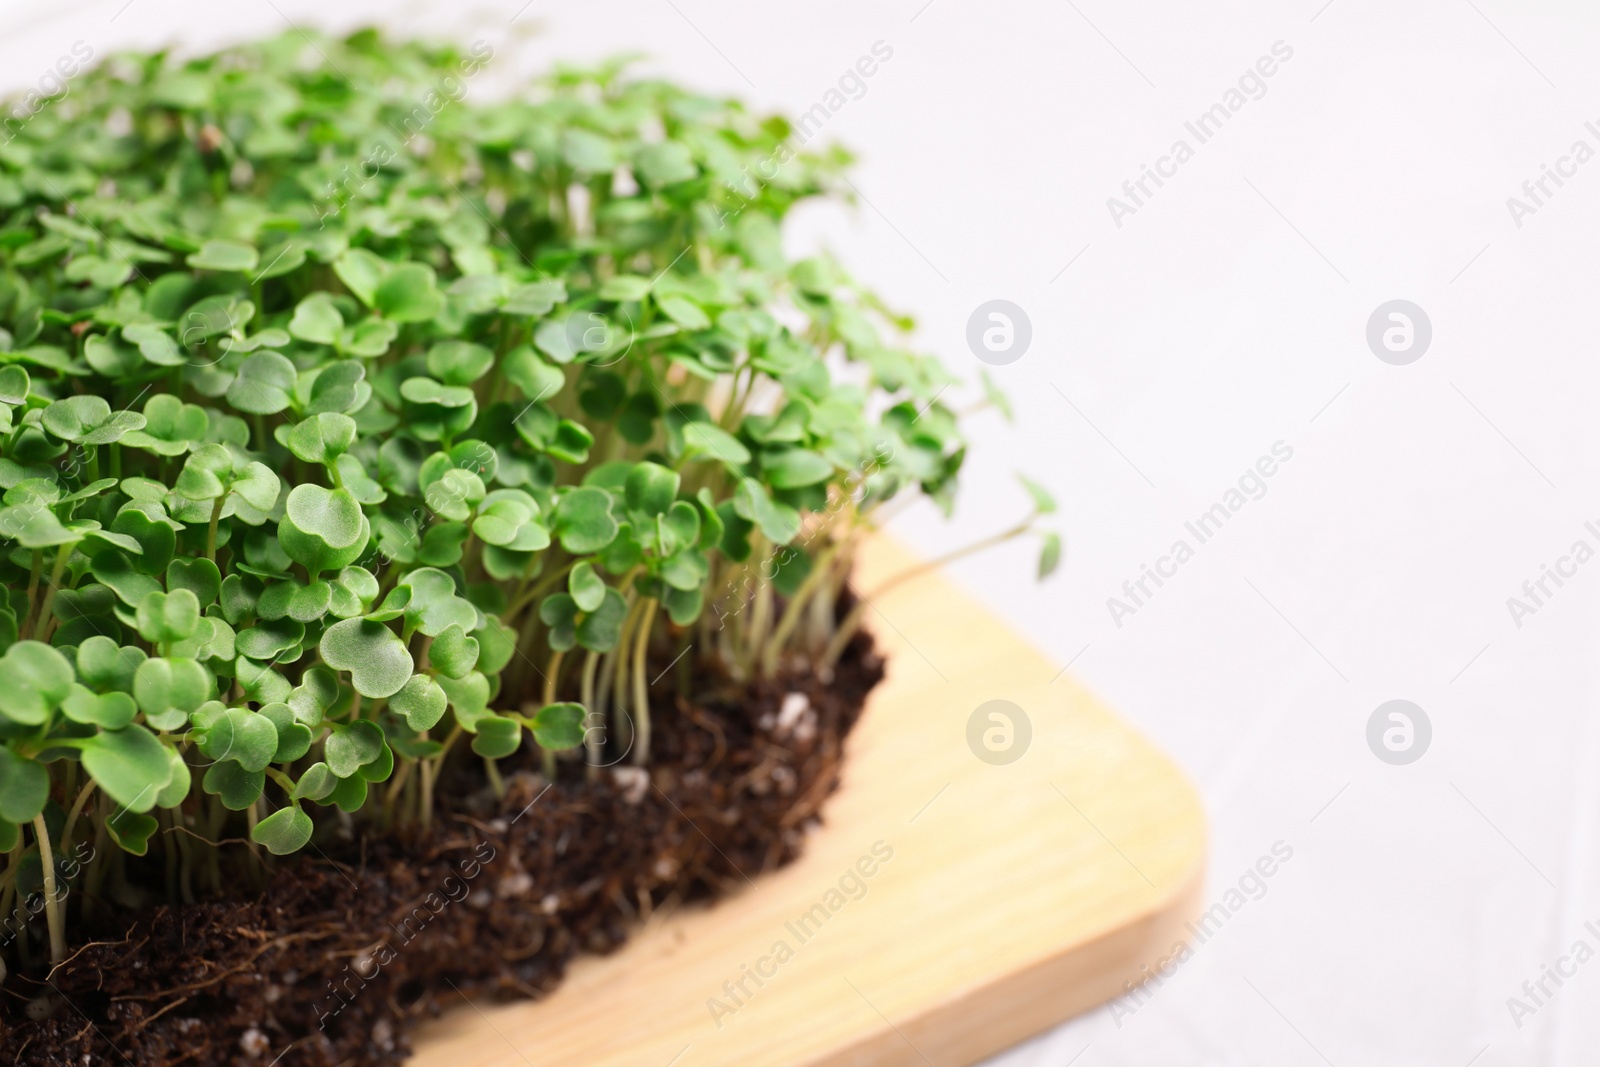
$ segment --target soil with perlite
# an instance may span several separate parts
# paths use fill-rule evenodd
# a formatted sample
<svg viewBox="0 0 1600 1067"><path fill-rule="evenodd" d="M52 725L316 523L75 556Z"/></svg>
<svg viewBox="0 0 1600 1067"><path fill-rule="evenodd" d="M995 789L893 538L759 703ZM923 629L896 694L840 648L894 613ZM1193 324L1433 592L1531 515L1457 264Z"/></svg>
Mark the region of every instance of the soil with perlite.
<svg viewBox="0 0 1600 1067"><path fill-rule="evenodd" d="M857 636L827 683L802 673L735 685L701 665L713 682L689 698L665 691L652 692L653 752L649 768L609 767L591 782L577 764L563 764L557 785L546 783L531 752L501 761L506 793L500 800L484 779L481 761L465 761L430 837L416 842L362 836L346 826L271 872L261 895L135 910L106 906L72 928L75 941L61 966L12 973L0 993L0 1062L28 1067L116 1064L263 1067L390 1067L409 1055L408 1030L418 1019L487 999L536 998L555 988L575 954L611 952L652 911L716 897L796 858L823 802L838 784L844 741L884 670L867 637Z"/></svg>

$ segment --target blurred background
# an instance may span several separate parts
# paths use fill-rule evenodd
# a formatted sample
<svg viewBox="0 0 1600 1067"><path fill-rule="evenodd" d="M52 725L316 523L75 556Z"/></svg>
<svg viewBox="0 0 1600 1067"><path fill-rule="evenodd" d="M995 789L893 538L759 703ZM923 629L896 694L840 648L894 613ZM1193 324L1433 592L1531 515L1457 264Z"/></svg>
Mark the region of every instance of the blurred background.
<svg viewBox="0 0 1600 1067"><path fill-rule="evenodd" d="M972 384L986 368L1013 399L1016 422L980 413L958 515L907 510L894 532L931 555L989 534L1028 508L1015 469L1040 479L1061 499L1068 552L1062 574L1035 585L1033 545L1015 545L956 564L956 577L1170 753L1199 783L1213 826L1209 898L1229 902L1230 919L1158 988L1095 1011L994 1060L995 1067L1149 1064L1483 1067L1594 1064L1600 1036L1600 964L1574 963L1577 942L1600 951L1600 755L1594 665L1600 541L1595 284L1600 213L1600 11L1574 2L1330 0L1056 4L949 0L748 5L714 0L452 3L125 0L0 3L0 90L26 90L81 41L101 56L124 46L202 48L309 24L336 30L377 22L404 34L490 41L497 58L472 91L489 93L552 64L641 52L643 69L794 116L822 104L821 133L858 150L857 205L802 208L788 236L796 254L824 246L919 323L917 341ZM1013 340L1002 352L968 344L996 300L1008 301ZM1281 863L1267 880L1250 873L1276 847ZM879 59L870 78L852 74L863 55Z"/></svg>

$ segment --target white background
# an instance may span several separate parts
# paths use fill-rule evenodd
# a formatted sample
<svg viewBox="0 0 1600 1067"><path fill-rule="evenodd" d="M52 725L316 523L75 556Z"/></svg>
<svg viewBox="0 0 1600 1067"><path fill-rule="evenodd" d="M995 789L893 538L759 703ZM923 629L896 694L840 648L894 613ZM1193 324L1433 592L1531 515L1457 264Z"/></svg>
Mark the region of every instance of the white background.
<svg viewBox="0 0 1600 1067"><path fill-rule="evenodd" d="M1600 924L1600 752L1592 662L1600 562L1591 563L1517 627L1507 601L1598 522L1595 334L1600 161L1589 163L1517 227L1505 201L1571 147L1600 116L1599 16L1574 0L1359 0L1145 4L925 1L774 4L665 0L564 5L507 3L412 5L249 0L0 6L0 78L24 87L79 38L103 54L122 44L215 43L282 30L289 19L341 28L376 19L404 31L488 39L513 60L494 74L640 50L652 69L792 115L812 105L878 40L894 55L823 131L859 150L860 207L806 209L791 233L797 249L824 244L920 322L918 341L970 379L981 367L964 342L967 317L985 299L1006 298L1027 310L1034 338L1024 358L995 372L1017 405L1017 425L979 416L959 518L908 512L897 531L931 553L989 533L1027 506L1009 472L1030 471L1061 498L1069 561L1053 582L1033 584L1031 545L961 562L958 576L1167 749L1200 783L1213 824L1211 894L1219 896L1280 840L1294 858L1136 1013L1101 1009L994 1060L1005 1067L1120 1064L1489 1067L1600 1062L1600 962L1590 963L1519 1029L1505 1002ZM1116 626L1105 604L1280 440L1294 456L1145 606ZM1119 229L1105 201L1155 161L1277 41L1294 51L1252 100ZM1365 742L1368 715L1393 697L1417 701L1434 725L1431 749L1409 767L1380 763ZM1365 344L1368 315L1395 297L1417 302L1432 320L1432 347L1408 367L1381 363Z"/></svg>

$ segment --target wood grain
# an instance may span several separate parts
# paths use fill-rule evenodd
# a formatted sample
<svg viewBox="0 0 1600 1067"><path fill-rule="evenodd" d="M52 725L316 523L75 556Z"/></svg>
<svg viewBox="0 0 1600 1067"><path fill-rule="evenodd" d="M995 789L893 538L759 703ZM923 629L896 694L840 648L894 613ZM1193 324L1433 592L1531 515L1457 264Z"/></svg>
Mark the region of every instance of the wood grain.
<svg viewBox="0 0 1600 1067"><path fill-rule="evenodd" d="M889 675L851 739L844 781L801 860L720 904L656 917L614 956L579 960L558 992L538 1003L467 1005L418 1033L416 1067L792 1067L962 1067L1112 998L1184 937L1183 924L1198 911L1205 856L1205 820L1193 787L1171 763L1036 650L941 575L896 587L867 614L889 662ZM967 721L979 704L996 698L1015 702L1031 720L1032 742L1020 760L1001 767L981 762L967 745ZM890 541L878 540L863 560L866 589L913 561Z"/></svg>

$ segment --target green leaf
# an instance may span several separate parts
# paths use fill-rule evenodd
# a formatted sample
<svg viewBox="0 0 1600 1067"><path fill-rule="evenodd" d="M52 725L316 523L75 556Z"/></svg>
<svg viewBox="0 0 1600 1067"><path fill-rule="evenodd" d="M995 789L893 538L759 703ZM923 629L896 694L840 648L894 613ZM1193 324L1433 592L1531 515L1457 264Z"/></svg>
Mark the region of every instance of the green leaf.
<svg viewBox="0 0 1600 1067"><path fill-rule="evenodd" d="M279 747L278 732L271 719L262 714L239 708L227 708L200 732L199 751L214 761L233 760L248 771L262 771L271 763Z"/></svg>
<svg viewBox="0 0 1600 1067"><path fill-rule="evenodd" d="M449 386L466 386L483 376L494 363L494 352L483 345L457 340L438 342L429 349L426 359L429 374Z"/></svg>
<svg viewBox="0 0 1600 1067"><path fill-rule="evenodd" d="M235 409L248 414L271 415L288 408L293 397L297 374L294 364L278 352L262 351L249 356L241 363L234 380L227 388L226 398Z"/></svg>
<svg viewBox="0 0 1600 1067"><path fill-rule="evenodd" d="M782 451L764 453L762 460L763 475L770 486L780 490L800 488L828 481L834 471L833 464L821 455L802 449L787 449Z"/></svg>
<svg viewBox="0 0 1600 1067"><path fill-rule="evenodd" d="M385 625L362 618L352 618L335 623L324 632L318 647L324 662L337 670L350 671L354 688L364 696L371 698L391 697L401 689L413 673L414 663L404 643Z"/></svg>
<svg viewBox="0 0 1600 1067"><path fill-rule="evenodd" d="M30 376L24 367L13 364L0 367L0 403L20 405L25 403L30 391Z"/></svg>
<svg viewBox="0 0 1600 1067"><path fill-rule="evenodd" d="M475 753L489 759L498 759L510 756L520 748L522 737L522 725L514 719L500 716L489 716L479 722L471 747Z"/></svg>
<svg viewBox="0 0 1600 1067"><path fill-rule="evenodd" d="M1052 531L1044 535L1038 566L1038 578L1042 580L1050 575L1058 568L1062 554L1062 541L1059 533Z"/></svg>
<svg viewBox="0 0 1600 1067"><path fill-rule="evenodd" d="M674 140L644 145L639 150L634 163L644 184L654 188L690 180L697 176L698 172L688 147Z"/></svg>
<svg viewBox="0 0 1600 1067"><path fill-rule="evenodd" d="M334 462L351 447L357 437L357 423L348 416L340 413L324 412L310 417L298 423L290 430L284 443L297 458L308 463L329 464Z"/></svg>
<svg viewBox="0 0 1600 1067"><path fill-rule="evenodd" d="M434 318L444 307L444 298L437 288L435 271L425 264L410 262L394 266L378 284L370 303L390 321L406 323L425 322Z"/></svg>
<svg viewBox="0 0 1600 1067"><path fill-rule="evenodd" d="M379 759L385 749L384 735L376 723L369 720L359 720L349 724L334 724L330 735L324 743L324 758L329 768L337 777L348 778L366 765Z"/></svg>
<svg viewBox="0 0 1600 1067"><path fill-rule="evenodd" d="M172 777L172 767L165 747L144 726L134 725L121 730L100 732L82 741L80 750L85 768L105 792L120 805L134 812L147 812L154 807L160 794Z"/></svg>
<svg viewBox="0 0 1600 1067"><path fill-rule="evenodd" d="M45 429L57 437L82 445L101 445L116 442L128 433L143 428L147 423L144 415L124 410L112 411L106 400L96 395L77 395L54 401L44 409L42 420Z"/></svg>
<svg viewBox="0 0 1600 1067"><path fill-rule="evenodd" d="M216 562L203 558L189 559L174 559L166 567L167 588L175 592L181 590L191 593L202 609L217 602L221 589L222 577Z"/></svg>
<svg viewBox="0 0 1600 1067"><path fill-rule="evenodd" d="M1040 484L1018 473L1018 479L1027 491L1032 500L1037 515L1048 515L1057 512L1057 503L1051 494Z"/></svg>
<svg viewBox="0 0 1600 1067"><path fill-rule="evenodd" d="M212 764L202 779L202 788L206 793L219 796L224 807L230 810L240 811L249 807L261 796L265 781L264 771L248 771L236 762L230 760Z"/></svg>
<svg viewBox="0 0 1600 1067"><path fill-rule="evenodd" d="M336 805L343 811L350 813L358 811L365 805L369 790L368 781L359 775L339 780L338 784L328 798L328 802Z"/></svg>
<svg viewBox="0 0 1600 1067"><path fill-rule="evenodd" d="M135 670L148 657L142 649L132 646L120 646L111 638L96 634L80 643L77 650L77 672L82 681L91 687L102 692L115 691L131 694ZM5 666L0 661L0 670Z"/></svg>
<svg viewBox="0 0 1600 1067"><path fill-rule="evenodd" d="M468 601L457 595L454 580L444 572L432 567L424 567L411 571L401 579L391 597L398 595L405 597L404 614L408 626L435 638L451 625L458 625L464 630L476 628L478 610Z"/></svg>
<svg viewBox="0 0 1600 1067"><path fill-rule="evenodd" d="M293 792L293 799L298 800L305 799L320 802L332 794L338 785L338 779L323 761L312 764L302 775Z"/></svg>
<svg viewBox="0 0 1600 1067"><path fill-rule="evenodd" d="M579 609L586 612L591 612L600 607L607 590L606 584L588 561L579 561L568 574L568 590Z"/></svg>
<svg viewBox="0 0 1600 1067"><path fill-rule="evenodd" d="M731 468L737 470L751 461L751 454L742 442L716 425L708 422L690 422L683 426L682 433L686 448L689 452L722 461Z"/></svg>
<svg viewBox="0 0 1600 1067"><path fill-rule="evenodd" d="M657 296L656 304L669 319L688 330L707 330L711 325L710 317L696 304L681 295Z"/></svg>
<svg viewBox="0 0 1600 1067"><path fill-rule="evenodd" d="M363 304L369 307L374 305L379 286L390 268L388 263L368 250L354 247L343 253L333 264L335 274Z"/></svg>
<svg viewBox="0 0 1600 1067"><path fill-rule="evenodd" d="M101 695L82 685L75 686L62 705L62 709L67 718L78 723L97 726L107 730L120 730L132 723L137 714L138 710L133 698L125 692L116 691Z"/></svg>
<svg viewBox="0 0 1600 1067"><path fill-rule="evenodd" d="M769 540L776 544L787 544L798 535L800 528L800 517L798 512L787 505L773 501L761 483L750 477L740 481L734 497L734 509L739 516L755 524Z"/></svg>
<svg viewBox="0 0 1600 1067"><path fill-rule="evenodd" d="M579 623L576 629L576 640L588 649L599 652L607 652L615 648L620 638L622 625L627 613L626 601L618 591L608 587L605 591L601 605Z"/></svg>
<svg viewBox="0 0 1600 1067"><path fill-rule="evenodd" d="M188 256L186 262L191 268L230 272L251 272L258 266L259 258L257 250L245 243L226 239L207 240L198 251Z"/></svg>
<svg viewBox="0 0 1600 1067"><path fill-rule="evenodd" d="M307 483L295 486L288 495L284 516L278 527L279 541L290 558L305 567L313 577L330 570L338 570L355 562L365 550L370 534L370 526L359 503L346 489L329 490L314 484Z"/></svg>
<svg viewBox="0 0 1600 1067"><path fill-rule="evenodd" d="M73 668L66 658L55 649L38 641L28 640L13 644L0 659L0 715L15 723L31 726L41 725L70 693L74 680Z"/></svg>
<svg viewBox="0 0 1600 1067"><path fill-rule="evenodd" d="M429 663L441 673L453 679L461 679L474 668L478 660L479 648L477 640L466 635L461 625L453 624L444 629L435 639L429 650Z"/></svg>
<svg viewBox="0 0 1600 1067"><path fill-rule="evenodd" d="M148 840L159 830L159 823L154 817L126 809L120 809L104 822L112 840L124 851L135 856L145 856L148 850Z"/></svg>
<svg viewBox="0 0 1600 1067"><path fill-rule="evenodd" d="M584 739L583 721L586 713L582 704L567 702L546 705L536 713L532 726L535 739L542 748L557 750L574 748L582 744Z"/></svg>
<svg viewBox="0 0 1600 1067"><path fill-rule="evenodd" d="M298 303L288 326L288 331L293 337L310 343L332 345L336 343L345 325L344 321L330 294L323 292L314 292Z"/></svg>
<svg viewBox="0 0 1600 1067"><path fill-rule="evenodd" d="M653 516L665 513L676 497L680 482L678 473L652 462L642 462L635 465L627 477L625 491L626 504L629 510Z"/></svg>
<svg viewBox="0 0 1600 1067"><path fill-rule="evenodd" d="M411 729L421 732L430 729L442 719L447 707L447 698L442 688L430 677L424 674L414 674L390 700L387 708L406 720Z"/></svg>
<svg viewBox="0 0 1600 1067"><path fill-rule="evenodd" d="M173 748L166 748L167 756L171 776L167 784L159 793L157 799L157 806L166 809L176 808L186 800L193 786L193 773L181 753Z"/></svg>
<svg viewBox="0 0 1600 1067"><path fill-rule="evenodd" d="M260 716L268 720L274 729L277 740L276 749L269 762L278 764L291 763L303 757L309 750L314 738L310 729L296 719L294 712L287 703L280 702L265 704L260 710Z"/></svg>
<svg viewBox="0 0 1600 1067"><path fill-rule="evenodd" d="M182 403L177 397L164 393L158 393L151 396L144 405L145 427L127 432L122 439L122 444L166 456L181 455L202 442L209 426L204 409L197 405Z"/></svg>
<svg viewBox="0 0 1600 1067"><path fill-rule="evenodd" d="M192 591L180 588L171 593L151 592L142 598L137 608L138 629L142 638L155 645L165 645L187 639L193 635L199 623L200 607L198 599Z"/></svg>
<svg viewBox="0 0 1600 1067"><path fill-rule="evenodd" d="M279 810L259 821L251 832L252 840L264 846L274 855L288 855L297 851L310 841L313 830L312 818L297 806L291 806Z"/></svg>
<svg viewBox="0 0 1600 1067"><path fill-rule="evenodd" d="M557 593L545 597L539 604L539 618L549 629L546 641L553 651L567 651L576 645L576 626L578 611L575 601L568 593Z"/></svg>
<svg viewBox="0 0 1600 1067"><path fill-rule="evenodd" d="M534 402L545 401L558 394L565 384L565 376L561 370L541 359L531 347L525 345L516 348L502 360L501 373L521 390L525 398Z"/></svg>
<svg viewBox="0 0 1600 1067"><path fill-rule="evenodd" d="M20 756L4 745L0 745L0 817L13 824L25 824L41 813L48 799L51 777L44 766Z"/></svg>
<svg viewBox="0 0 1600 1067"><path fill-rule="evenodd" d="M149 722L162 730L176 729L185 722L189 713L214 696L215 686L211 676L199 662L187 659L150 658L138 665L133 678L133 697Z"/></svg>
<svg viewBox="0 0 1600 1067"><path fill-rule="evenodd" d="M612 497L605 490L590 486L570 490L560 498L555 515L555 530L565 551L574 555L588 555L599 551L611 542L620 527L612 512Z"/></svg>

